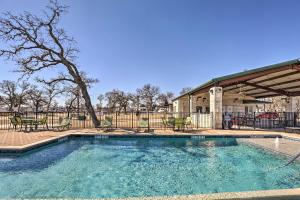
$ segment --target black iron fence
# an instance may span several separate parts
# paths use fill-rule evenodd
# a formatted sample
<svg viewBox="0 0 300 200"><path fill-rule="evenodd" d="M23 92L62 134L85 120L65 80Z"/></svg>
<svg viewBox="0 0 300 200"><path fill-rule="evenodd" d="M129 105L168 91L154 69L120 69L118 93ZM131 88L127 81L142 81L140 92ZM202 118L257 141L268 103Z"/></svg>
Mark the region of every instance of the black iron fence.
<svg viewBox="0 0 300 200"><path fill-rule="evenodd" d="M284 129L287 127L300 127L300 113L298 112L259 112L247 113L235 112L233 113L223 113L223 126L226 130L226 128L231 129Z"/></svg>
<svg viewBox="0 0 300 200"><path fill-rule="evenodd" d="M212 128L213 116L211 113L207 113L167 112L117 112L115 113L97 113L97 117L100 122L100 127L105 128L143 129L162 129L195 130L205 128ZM223 119L222 123L224 129L283 129L287 127L300 127L300 112L259 112L249 113L235 112L233 113L223 113ZM60 123L62 119L67 117L71 118L71 128L75 129L94 128L90 115L84 111L77 112L76 110L69 113L65 112L26 112L22 113L8 112L0 112L0 130L6 130L15 128L10 120L14 116L19 116L22 118L28 118L38 120L47 119L47 126L34 126L33 129L40 129L47 128L52 129ZM106 120L110 122L108 127Z"/></svg>
<svg viewBox="0 0 300 200"><path fill-rule="evenodd" d="M97 113L97 117L100 122L100 127L107 128L114 128L137 129L176 129L180 130L184 129L188 129L211 128L211 114L195 113L187 113L179 112L181 113L151 112L117 112L115 113ZM62 119L67 117L71 118L71 128L75 129L82 128L93 128L94 126L92 120L90 116L87 112L83 111L78 112L76 111L70 113L64 112L26 112L22 113L8 112L0 112L0 130L6 130L15 128L11 122L11 118L15 116L19 116L23 119L25 118L37 120L42 120L43 118L47 118L47 128L52 129L60 123ZM46 128L46 126L41 127L37 126L32 127L32 129L39 129ZM109 121L109 126L107 125L107 121Z"/></svg>

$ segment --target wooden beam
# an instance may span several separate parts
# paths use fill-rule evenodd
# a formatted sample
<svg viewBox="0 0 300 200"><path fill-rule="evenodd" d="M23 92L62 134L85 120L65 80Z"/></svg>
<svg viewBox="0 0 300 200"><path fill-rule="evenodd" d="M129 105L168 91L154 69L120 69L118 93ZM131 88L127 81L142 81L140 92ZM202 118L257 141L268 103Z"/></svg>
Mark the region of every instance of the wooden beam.
<svg viewBox="0 0 300 200"><path fill-rule="evenodd" d="M290 76L297 74L299 74L300 72L300 71L297 70L297 71L290 72L285 74L280 75L265 79L255 82L255 84L258 84L264 82L271 81L273 80L282 78ZM226 92L237 89L235 88L231 88L227 90L224 91ZM251 89L245 91L248 91L255 90L255 88Z"/></svg>
<svg viewBox="0 0 300 200"><path fill-rule="evenodd" d="M289 96L289 92L283 91L285 90L277 89L278 90L274 89L264 86L258 85L254 83L246 82L244 82L245 85L249 85L253 87L254 87L268 91L273 92L278 94L283 95Z"/></svg>
<svg viewBox="0 0 300 200"><path fill-rule="evenodd" d="M293 65L293 67L292 68L298 71L300 71L300 65Z"/></svg>
<svg viewBox="0 0 300 200"><path fill-rule="evenodd" d="M297 74L299 74L300 72L300 71L297 70L297 71L290 72L285 74L283 74L276 76L265 79L258 81L254 82L257 84L264 82L272 81L273 80L288 77L286 76L291 76Z"/></svg>
<svg viewBox="0 0 300 200"><path fill-rule="evenodd" d="M290 80L282 82L276 83L269 85L264 85L267 87L272 87L276 86L283 85L291 83L300 82L300 79L296 79L294 80ZM244 90L244 92L248 92L257 89L255 88L250 88L252 89Z"/></svg>
<svg viewBox="0 0 300 200"><path fill-rule="evenodd" d="M283 71L291 69L293 69L293 67L292 65L288 65L283 67L272 69L266 70L258 72L254 72L251 74L250 74L243 76L239 76L235 78L228 79L223 81L220 81L219 85L222 87L225 87L234 84L236 84L251 80L252 79L258 78L264 76L269 75L269 74Z"/></svg>
<svg viewBox="0 0 300 200"><path fill-rule="evenodd" d="M300 90L300 86L298 85L296 86L292 86L284 88L280 88L280 90L285 90L286 92L286 90L299 88ZM246 91L242 91L245 92L247 95L252 96L263 93L265 92L248 93Z"/></svg>
<svg viewBox="0 0 300 200"><path fill-rule="evenodd" d="M263 95L253 96L257 99L262 98L265 98L277 96L283 96L279 94L270 94L268 95ZM300 91L295 91L297 92L290 92L290 95L288 96L300 96ZM284 96L286 96L285 94Z"/></svg>
<svg viewBox="0 0 300 200"><path fill-rule="evenodd" d="M265 95L255 96L256 99L266 98L278 96L283 96L279 94L272 94L270 95Z"/></svg>
<svg viewBox="0 0 300 200"><path fill-rule="evenodd" d="M261 91L263 92L250 93L251 94L246 93L247 96L254 96L255 97L256 95L260 95L271 92L269 91Z"/></svg>

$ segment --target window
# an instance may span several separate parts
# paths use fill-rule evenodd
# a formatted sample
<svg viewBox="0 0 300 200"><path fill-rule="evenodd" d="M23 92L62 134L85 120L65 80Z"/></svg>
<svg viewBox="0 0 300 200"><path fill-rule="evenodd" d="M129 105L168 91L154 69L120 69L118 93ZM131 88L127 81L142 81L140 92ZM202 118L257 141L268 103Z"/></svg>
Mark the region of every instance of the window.
<svg viewBox="0 0 300 200"><path fill-rule="evenodd" d="M210 113L210 107L206 107L206 111L204 112L209 113Z"/></svg>
<svg viewBox="0 0 300 200"><path fill-rule="evenodd" d="M202 112L202 107L200 106L196 106L196 112L198 113L202 113L203 111Z"/></svg>
<svg viewBox="0 0 300 200"><path fill-rule="evenodd" d="M249 109L248 111L248 106L245 106L245 113L248 113Z"/></svg>

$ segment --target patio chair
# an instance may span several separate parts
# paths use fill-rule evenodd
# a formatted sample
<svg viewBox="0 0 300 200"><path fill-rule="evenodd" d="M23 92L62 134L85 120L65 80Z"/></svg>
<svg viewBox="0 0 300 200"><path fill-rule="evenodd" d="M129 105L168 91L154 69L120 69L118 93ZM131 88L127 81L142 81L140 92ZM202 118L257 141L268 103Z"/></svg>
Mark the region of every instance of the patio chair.
<svg viewBox="0 0 300 200"><path fill-rule="evenodd" d="M38 124L36 125L40 125L43 126L44 129L46 125L46 129L49 130L48 125L48 117L44 117L36 123Z"/></svg>
<svg viewBox="0 0 300 200"><path fill-rule="evenodd" d="M111 117L105 116L105 118L102 122L101 128L102 127L108 129L112 129L113 122L113 118Z"/></svg>
<svg viewBox="0 0 300 200"><path fill-rule="evenodd" d="M175 127L173 128L176 128L178 130L182 130L184 128L185 124L185 119L183 118L175 118Z"/></svg>
<svg viewBox="0 0 300 200"><path fill-rule="evenodd" d="M69 117L67 117L63 119L62 120L59 124L60 125L53 126L53 129L58 129L56 130L61 131L67 128L68 129L70 128L71 124L71 118Z"/></svg>
<svg viewBox="0 0 300 200"><path fill-rule="evenodd" d="M139 122L139 128L148 128L149 123L148 122L148 118L142 118Z"/></svg>
<svg viewBox="0 0 300 200"><path fill-rule="evenodd" d="M162 124L163 122L164 129L166 129L168 125L167 122L166 118L164 117L160 118L162 119Z"/></svg>
<svg viewBox="0 0 300 200"><path fill-rule="evenodd" d="M175 118L173 117L168 117L168 118L167 122L168 126L173 127L175 126Z"/></svg>
<svg viewBox="0 0 300 200"><path fill-rule="evenodd" d="M15 117L8 118L10 119L10 124L9 129L10 131L10 128L12 125L15 131L19 125L21 130L22 129L22 125L21 118L17 116L13 116Z"/></svg>
<svg viewBox="0 0 300 200"><path fill-rule="evenodd" d="M162 117L162 121L165 129L168 128L172 127L173 129L174 125L174 118L173 117L169 117L167 120L165 117Z"/></svg>
<svg viewBox="0 0 300 200"><path fill-rule="evenodd" d="M190 127L192 124L192 118L190 117L186 117L184 124L184 125L187 130L189 125Z"/></svg>

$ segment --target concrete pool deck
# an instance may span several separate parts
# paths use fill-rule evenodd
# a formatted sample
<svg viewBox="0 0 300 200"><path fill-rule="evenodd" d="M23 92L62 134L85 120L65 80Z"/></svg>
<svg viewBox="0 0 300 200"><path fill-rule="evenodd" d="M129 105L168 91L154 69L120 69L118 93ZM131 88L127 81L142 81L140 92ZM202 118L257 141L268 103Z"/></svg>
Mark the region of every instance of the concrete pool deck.
<svg viewBox="0 0 300 200"><path fill-rule="evenodd" d="M153 133L138 133L131 131L119 129L111 132L105 132L94 129L76 129L60 132L46 131L32 132L0 131L0 150L13 150L20 151L33 148L37 146L42 146L50 142L73 135L100 135L141 136L190 136L188 135L198 136L251 136L251 138L239 138L237 142L244 142L289 156L294 156L300 152L300 135L296 134L277 131L232 130L214 130L206 129L189 132L176 132L169 130L158 130ZM175 200L218 199L230 200L235 199L300 199L300 188L295 189L275 190L241 192L208 194L200 195L177 196L167 197L162 197L128 198L128 200ZM265 136L270 136L276 138L262 138ZM275 136L279 136L278 140Z"/></svg>

